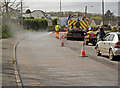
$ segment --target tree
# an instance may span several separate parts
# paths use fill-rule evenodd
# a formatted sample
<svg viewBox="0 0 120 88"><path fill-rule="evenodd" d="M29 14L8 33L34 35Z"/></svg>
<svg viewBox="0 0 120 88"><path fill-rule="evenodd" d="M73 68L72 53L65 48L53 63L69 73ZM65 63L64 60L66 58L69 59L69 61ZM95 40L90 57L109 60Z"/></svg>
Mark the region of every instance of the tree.
<svg viewBox="0 0 120 88"><path fill-rule="evenodd" d="M102 17L98 16L94 17L91 17L92 20L102 20Z"/></svg>
<svg viewBox="0 0 120 88"><path fill-rule="evenodd" d="M28 9L26 11L27 15L29 13L31 13L31 11L32 10Z"/></svg>
<svg viewBox="0 0 120 88"><path fill-rule="evenodd" d="M105 21L111 21L114 16L114 15L110 10L106 10L108 11L105 13Z"/></svg>
<svg viewBox="0 0 120 88"><path fill-rule="evenodd" d="M59 19L55 18L52 20L52 25L57 25L57 20Z"/></svg>
<svg viewBox="0 0 120 88"><path fill-rule="evenodd" d="M17 0L3 0L1 1L0 2L0 7L1 5L0 9L1 7L1 11L0 15L2 16L2 21L3 19L2 23L5 24L9 22L12 16L13 17L17 17L21 16L22 10L21 11L22 6L21 8L22 2L23 1L17 2ZM6 22L6 20L7 20L7 21Z"/></svg>
<svg viewBox="0 0 120 88"><path fill-rule="evenodd" d="M9 0L5 0L2 2L1 0L0 2L2 5L1 4L2 7L0 8L5 8L5 11L8 15L9 9L9 8L12 9L17 10L19 7L21 3L22 2L16 2L16 0L13 1Z"/></svg>

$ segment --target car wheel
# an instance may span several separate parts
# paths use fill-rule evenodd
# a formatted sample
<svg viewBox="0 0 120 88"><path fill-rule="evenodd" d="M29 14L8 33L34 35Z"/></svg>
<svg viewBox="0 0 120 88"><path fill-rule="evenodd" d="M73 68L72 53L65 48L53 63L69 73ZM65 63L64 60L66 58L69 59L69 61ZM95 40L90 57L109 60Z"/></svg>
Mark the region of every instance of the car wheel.
<svg viewBox="0 0 120 88"><path fill-rule="evenodd" d="M72 38L68 37L67 36L67 40L72 40Z"/></svg>
<svg viewBox="0 0 120 88"><path fill-rule="evenodd" d="M93 43L93 46L97 45L95 44L97 43Z"/></svg>
<svg viewBox="0 0 120 88"><path fill-rule="evenodd" d="M97 56L101 56L101 55L98 45L96 48L96 54Z"/></svg>
<svg viewBox="0 0 120 88"><path fill-rule="evenodd" d="M112 60L114 59L114 55L112 50L110 50L109 55L109 59Z"/></svg>

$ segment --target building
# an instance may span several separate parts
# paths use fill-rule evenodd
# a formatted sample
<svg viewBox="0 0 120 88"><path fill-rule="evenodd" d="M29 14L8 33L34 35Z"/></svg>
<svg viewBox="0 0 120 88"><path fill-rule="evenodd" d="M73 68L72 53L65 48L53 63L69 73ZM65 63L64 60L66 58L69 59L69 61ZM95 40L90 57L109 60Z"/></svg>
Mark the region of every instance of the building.
<svg viewBox="0 0 120 88"><path fill-rule="evenodd" d="M22 16L26 18L29 17L33 17L37 19L38 18L40 18L45 17L42 12L41 10L34 10L33 12L25 14L27 13L22 14L24 15Z"/></svg>
<svg viewBox="0 0 120 88"><path fill-rule="evenodd" d="M27 13L25 13L24 12L23 17L27 18L32 17L36 19L42 18L46 18L49 24L50 22L51 24L52 19L50 15L51 14L48 14L41 10L34 10L33 12L25 14Z"/></svg>

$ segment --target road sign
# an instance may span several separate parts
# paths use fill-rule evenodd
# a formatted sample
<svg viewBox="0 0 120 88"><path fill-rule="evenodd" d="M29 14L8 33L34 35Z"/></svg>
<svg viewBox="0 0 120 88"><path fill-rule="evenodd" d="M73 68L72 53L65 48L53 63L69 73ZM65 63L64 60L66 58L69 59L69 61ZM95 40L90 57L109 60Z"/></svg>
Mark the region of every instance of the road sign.
<svg viewBox="0 0 120 88"><path fill-rule="evenodd" d="M90 25L90 27L96 27L96 24L94 20L93 19Z"/></svg>

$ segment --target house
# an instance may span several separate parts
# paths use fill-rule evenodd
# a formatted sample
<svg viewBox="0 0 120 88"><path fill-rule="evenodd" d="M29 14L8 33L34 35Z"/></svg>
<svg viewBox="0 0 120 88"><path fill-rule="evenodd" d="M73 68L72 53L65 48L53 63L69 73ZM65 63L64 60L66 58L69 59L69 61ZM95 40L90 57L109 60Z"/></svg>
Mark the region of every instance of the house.
<svg viewBox="0 0 120 88"><path fill-rule="evenodd" d="M22 16L26 18L29 17L40 18L45 17L42 12L41 10L34 10L33 12L25 14L27 13L22 14L24 15Z"/></svg>
<svg viewBox="0 0 120 88"><path fill-rule="evenodd" d="M51 14L48 14L41 10L34 10L33 12L25 14L27 13L22 14L24 15L22 16L26 18L29 17L34 17L36 19L42 18L46 18L49 24L52 20L52 19L50 15Z"/></svg>

